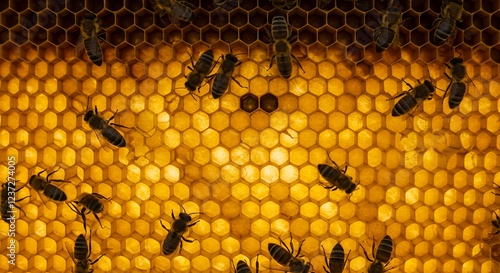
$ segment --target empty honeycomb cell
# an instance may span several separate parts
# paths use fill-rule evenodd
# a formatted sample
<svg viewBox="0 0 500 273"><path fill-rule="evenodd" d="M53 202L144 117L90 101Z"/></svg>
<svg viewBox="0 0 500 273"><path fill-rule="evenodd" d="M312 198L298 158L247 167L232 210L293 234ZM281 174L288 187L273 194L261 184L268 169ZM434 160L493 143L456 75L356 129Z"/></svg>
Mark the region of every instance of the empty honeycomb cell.
<svg viewBox="0 0 500 273"><path fill-rule="evenodd" d="M206 27L201 30L202 35L202 40L208 44L212 44L218 41L219 39L219 29L212 26L207 26L209 27ZM236 31L236 35L237 37L237 33Z"/></svg>
<svg viewBox="0 0 500 273"><path fill-rule="evenodd" d="M112 2L104 1L105 3L105 9L112 11L117 11L123 8L124 6L124 1L114 1Z"/></svg>
<svg viewBox="0 0 500 273"><path fill-rule="evenodd" d="M230 44L238 40L238 30L230 25L220 29L221 34L224 34L222 35L221 36L221 40L225 41L226 43Z"/></svg>
<svg viewBox="0 0 500 273"><path fill-rule="evenodd" d="M499 43L499 37L498 30L496 30L490 27L484 30L481 35L482 39L482 42L488 46L493 46Z"/></svg>
<svg viewBox="0 0 500 273"><path fill-rule="evenodd" d="M35 44L39 45L46 41L47 39L47 31L44 29L40 27L37 26L32 28L29 31L29 40Z"/></svg>
<svg viewBox="0 0 500 273"><path fill-rule="evenodd" d="M342 28L337 30L337 41L347 46L353 43L355 39L354 36L354 32L352 29L345 27Z"/></svg>
<svg viewBox="0 0 500 273"><path fill-rule="evenodd" d="M227 11L219 9L218 12L211 13L210 16L210 24L218 28L221 28L229 24L229 15ZM241 15L240 18L241 20Z"/></svg>
<svg viewBox="0 0 500 273"><path fill-rule="evenodd" d="M231 13L229 15L230 19L229 20L230 24L235 26L239 28L247 24L248 22L248 13L240 10L238 9L231 11Z"/></svg>
<svg viewBox="0 0 500 273"><path fill-rule="evenodd" d="M51 28L56 25L57 20L56 15L54 12L47 10L39 13L38 14L38 19L37 23L45 29L49 30Z"/></svg>
<svg viewBox="0 0 500 273"><path fill-rule="evenodd" d="M126 32L126 39L131 45L135 46L143 42L144 40L144 31L138 28L133 28L135 27L128 29Z"/></svg>
<svg viewBox="0 0 500 273"><path fill-rule="evenodd" d="M348 12L346 15L346 21L347 25L351 27L353 29L357 29L361 27L364 23L364 17L362 13L356 10L355 10Z"/></svg>
<svg viewBox="0 0 500 273"><path fill-rule="evenodd" d="M288 24L289 24L295 28L300 28L306 25L307 16L305 12L303 10L297 9L293 9L288 15L288 21L287 19ZM268 18L268 22L272 22L272 18L275 16ZM273 14L268 14L268 16L271 16Z"/></svg>
<svg viewBox="0 0 500 273"><path fill-rule="evenodd" d="M127 29L134 24L134 14L126 10L120 10L116 15L116 23L119 27L123 29Z"/></svg>

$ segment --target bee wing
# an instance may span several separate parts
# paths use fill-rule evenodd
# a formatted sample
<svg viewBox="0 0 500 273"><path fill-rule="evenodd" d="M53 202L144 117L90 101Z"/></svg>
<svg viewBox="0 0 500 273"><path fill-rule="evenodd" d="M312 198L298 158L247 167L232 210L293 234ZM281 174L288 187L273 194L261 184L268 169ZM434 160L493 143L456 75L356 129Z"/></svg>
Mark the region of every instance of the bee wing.
<svg viewBox="0 0 500 273"><path fill-rule="evenodd" d="M103 139L105 139L103 135L102 136L102 131L100 130L93 130L95 133L100 143L102 148L107 152L111 151L110 150L107 144L107 142L102 140Z"/></svg>
<svg viewBox="0 0 500 273"><path fill-rule="evenodd" d="M83 48L83 37L80 33L80 35L77 42L75 49L75 57L79 57L82 56Z"/></svg>
<svg viewBox="0 0 500 273"><path fill-rule="evenodd" d="M101 56L102 54L102 50L95 29L93 29L91 37L90 42L87 49L89 52L89 57L90 55L97 56Z"/></svg>
<svg viewBox="0 0 500 273"><path fill-rule="evenodd" d="M67 241L66 240L64 245L66 249L66 250L69 254L71 258L74 262L76 264L77 262L75 258L74 257L74 247Z"/></svg>

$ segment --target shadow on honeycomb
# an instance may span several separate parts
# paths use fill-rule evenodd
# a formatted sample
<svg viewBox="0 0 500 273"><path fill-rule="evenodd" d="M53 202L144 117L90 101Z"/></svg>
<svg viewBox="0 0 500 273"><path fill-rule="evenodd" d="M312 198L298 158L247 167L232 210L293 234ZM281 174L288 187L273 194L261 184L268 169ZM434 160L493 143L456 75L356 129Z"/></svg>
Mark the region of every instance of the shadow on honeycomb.
<svg viewBox="0 0 500 273"><path fill-rule="evenodd" d="M290 81L280 78L275 66L267 71L272 51L266 31L273 16L281 13L268 0L240 1L239 5L218 7L210 1L190 0L197 18L191 23L171 24L170 19L135 1L85 1L84 5L101 19L107 43L102 43L104 64L100 67L93 66L86 57L73 56L80 35L79 24L85 11L77 1L0 1L0 121L0 146L3 158L16 157L16 177L23 185L37 170L62 168L53 178L72 180L59 185L72 201L85 191L113 197L101 217L104 229L90 216L87 224L92 231L92 259L106 253L94 266L96 272L230 272L230 260L247 259L254 267L256 255L260 253L261 272L271 266L266 244L293 236L295 244L305 239L302 252L312 263L316 272L323 272L322 244L328 252L339 241L350 254L346 272L365 272L369 263L358 244L370 249L373 237L378 243L387 233L394 239L394 272L499 272L499 237L490 237L492 212L499 209L499 198L492 194L492 182L500 183L498 160L500 117L498 109L500 48L500 6L498 0L464 1L463 21L457 24L457 35L452 45L435 46L432 42L432 24L441 12L441 1L400 1L405 20L400 29L400 47L394 45L380 55L371 39L387 0L334 1L319 9L314 1L303 1L286 11L298 40L292 44L292 51L299 59L306 73L298 71L295 63ZM83 232L81 220L64 205L42 200L26 187L17 194L31 197L17 204L26 212L16 223L16 266L7 264L8 224L0 223L1 254L0 267L3 272L68 272L74 265L64 246ZM212 47L216 58L230 49L244 61L233 74L246 90L231 82L228 92L217 101L211 97L209 85L203 86L197 101L183 88L190 54L195 56ZM107 119L117 110L116 122L136 129L123 131L129 147L106 152L78 114L85 110L88 95ZM391 117L392 102L387 99L407 89L401 78L412 84L429 76L438 88L433 100L426 101L411 119ZM159 255L166 232L160 225L160 218L169 228L171 210L178 214L181 205L189 212L203 211L187 237L193 238L176 257ZM441 97L449 82L444 63L461 54L467 68L469 89L459 107L451 111ZM347 174L361 183L350 199L340 191L330 192L321 187L316 165L329 162L329 157L342 167L348 165ZM1 174L7 173L7 164L1 164ZM147 137L140 132L155 132Z"/></svg>

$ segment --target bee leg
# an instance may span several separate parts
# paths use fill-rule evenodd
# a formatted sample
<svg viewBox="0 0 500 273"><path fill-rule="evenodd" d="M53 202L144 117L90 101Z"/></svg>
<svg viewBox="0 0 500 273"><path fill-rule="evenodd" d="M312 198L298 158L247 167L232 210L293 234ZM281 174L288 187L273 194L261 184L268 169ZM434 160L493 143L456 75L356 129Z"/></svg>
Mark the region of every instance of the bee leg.
<svg viewBox="0 0 500 273"><path fill-rule="evenodd" d="M413 88L413 86L407 82L402 78L402 80L409 88L410 86L410 90L414 89Z"/></svg>
<svg viewBox="0 0 500 273"><path fill-rule="evenodd" d="M37 174L39 177L40 175L41 174L47 170L45 169L44 169Z"/></svg>
<svg viewBox="0 0 500 273"><path fill-rule="evenodd" d="M292 58L296 61L301 70L305 73L305 70L304 70L296 56L293 54L291 54Z"/></svg>
<svg viewBox="0 0 500 273"><path fill-rule="evenodd" d="M160 223L163 228L169 232L170 232L170 230L164 226L164 225L161 220L160 218Z"/></svg>
<svg viewBox="0 0 500 273"><path fill-rule="evenodd" d="M258 263L259 254L257 254L256 261L256 273L260 272L259 271L259 261Z"/></svg>
<svg viewBox="0 0 500 273"><path fill-rule="evenodd" d="M284 246L289 253L290 251L288 247L279 236L278 238L280 242L280 244Z"/></svg>
<svg viewBox="0 0 500 273"><path fill-rule="evenodd" d="M97 198L102 199L109 201L111 198L112 197L107 198L102 195L98 193L93 193L91 194L97 197Z"/></svg>
<svg viewBox="0 0 500 273"><path fill-rule="evenodd" d="M305 239L303 240L299 243L299 247L296 255L294 256L297 257L301 257L305 255L300 255L302 246L303 246L303 244L305 241Z"/></svg>
<svg viewBox="0 0 500 273"><path fill-rule="evenodd" d="M200 220L198 220L190 224L188 224L188 227L191 227L198 223Z"/></svg>
<svg viewBox="0 0 500 273"><path fill-rule="evenodd" d="M171 212L171 216L173 220L177 220L176 219L172 208Z"/></svg>
<svg viewBox="0 0 500 273"><path fill-rule="evenodd" d="M270 65L268 69L266 70L269 71L271 69L274 63L274 60L276 55L274 55L271 57L270 64Z"/></svg>
<svg viewBox="0 0 500 273"><path fill-rule="evenodd" d="M386 101L395 99L405 95L409 92L405 91L401 93L387 99L386 100Z"/></svg>
<svg viewBox="0 0 500 273"><path fill-rule="evenodd" d="M239 86L243 88L247 88L248 90L248 87L245 87L240 84L239 81L237 81L233 76L232 78Z"/></svg>
<svg viewBox="0 0 500 273"><path fill-rule="evenodd" d="M91 265L95 264L96 263L104 256L105 256L105 254L101 254L98 258L92 261L89 261ZM90 255L90 250L89 253Z"/></svg>
<svg viewBox="0 0 500 273"><path fill-rule="evenodd" d="M323 250L324 254L323 253L325 264L328 265L329 265L329 260L328 262L326 251L323 245L321 245L321 246ZM327 269L328 268L323 265L323 267L325 271L325 272L330 273L332 273Z"/></svg>
<svg viewBox="0 0 500 273"><path fill-rule="evenodd" d="M101 222L100 218L98 216L95 212L92 212L94 216L98 221L102 229L103 227L104 229L104 227Z"/></svg>
<svg viewBox="0 0 500 273"><path fill-rule="evenodd" d="M373 261L368 255L366 251L363 246L363 245L360 244L360 245L363 250L365 256L370 262L374 262Z"/></svg>
<svg viewBox="0 0 500 273"><path fill-rule="evenodd" d="M264 29L266 32L269 38L269 41L272 43L276 42L275 41L273 37L267 28L264 28Z"/></svg>
<svg viewBox="0 0 500 273"><path fill-rule="evenodd" d="M84 206L80 212L80 214L82 218L84 228L85 232L85 234L87 234L86 221L86 215L85 213L86 209Z"/></svg>
<svg viewBox="0 0 500 273"><path fill-rule="evenodd" d="M191 239L188 239L183 236L181 236L181 237L183 241L191 243L195 241L195 239L189 240ZM181 242L182 244L182 241Z"/></svg>

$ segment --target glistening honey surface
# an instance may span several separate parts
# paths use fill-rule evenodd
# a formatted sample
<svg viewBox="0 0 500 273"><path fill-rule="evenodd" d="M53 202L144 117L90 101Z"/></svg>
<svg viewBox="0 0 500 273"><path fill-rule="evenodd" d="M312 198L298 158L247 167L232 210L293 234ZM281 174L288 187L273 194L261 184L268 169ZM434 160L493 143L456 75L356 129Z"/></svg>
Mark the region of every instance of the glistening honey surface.
<svg viewBox="0 0 500 273"><path fill-rule="evenodd" d="M374 0L365 8L343 1L334 1L325 9L318 9L313 1L304 1L288 11L288 19L299 36L292 49L306 72L297 72L296 63L290 81L280 78L275 66L268 71L271 48L265 29L278 11L267 1L244 1L237 7L216 8L210 1L190 1L198 18L191 24L172 25L167 16L163 19L138 1L86 1L85 6L97 13L106 29L103 66L93 66L86 57L73 56L83 10L77 1L9 1L1 1L0 40L0 156L3 163L12 155L17 158L16 178L23 184L36 172L62 167L53 177L73 181L59 185L72 201L83 192L97 192L112 199L101 215L103 230L91 214L87 220L92 233L92 259L106 254L94 267L96 272L230 272L232 260L247 259L254 267L256 254L260 254L261 273L277 267L266 250L268 243L293 236L295 245L304 239L303 253L312 263L316 272L323 272L322 244L328 252L339 241L346 251L352 250L345 272L365 272L369 263L358 244L370 250L373 237L377 243L388 233L395 243L390 272L498 272L500 267L490 256L499 256L499 239L488 234L492 232L491 218L500 201L492 194L493 182L500 183L498 172L500 82L498 77L500 8L497 0L466 1L454 45L433 46L431 27L440 12L440 1L402 1L404 23L400 28L401 47L394 46L378 55L371 37L386 3ZM74 265L64 247L66 241L72 243L83 230L81 219L64 204L41 199L34 191L24 187L17 197L32 196L17 204L27 212L16 223L17 254L15 266L8 267L6 255L0 255L1 272L69 272ZM216 58L230 49L244 62L235 71L236 78L246 89L234 83L218 101L212 98L208 84L193 99L183 87L190 62L188 53L195 56L212 47ZM107 119L118 109L115 122L135 128L118 130L127 138L127 148L105 151L79 114L85 109L88 95ZM414 85L428 77L427 68L434 84L441 89L411 117L395 118L390 115L394 102L385 100L407 89L401 78ZM197 240L186 244L179 255L162 256L160 246L167 233L159 221L170 227L172 209L177 216L182 204L187 212L204 212L187 236ZM442 97L448 84L445 63L461 53L469 75L468 90L459 108L451 111ZM330 192L321 187L316 165L329 162L328 155L341 166L349 164L348 174L361 183L350 199L341 191ZM240 109L240 98L250 93L260 100L269 92L278 98L278 110L268 113L260 108L250 113ZM0 222L1 253L7 254L7 223ZM2 163L0 174L7 175L7 165Z"/></svg>

